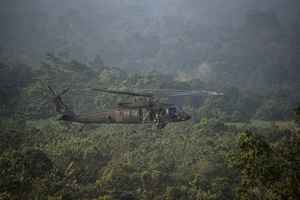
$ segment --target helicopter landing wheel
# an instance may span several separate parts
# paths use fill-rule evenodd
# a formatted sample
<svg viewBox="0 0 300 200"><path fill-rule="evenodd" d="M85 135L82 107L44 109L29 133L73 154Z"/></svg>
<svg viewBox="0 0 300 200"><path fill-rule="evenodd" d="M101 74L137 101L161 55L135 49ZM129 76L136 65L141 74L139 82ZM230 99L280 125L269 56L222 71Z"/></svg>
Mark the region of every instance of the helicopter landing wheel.
<svg viewBox="0 0 300 200"><path fill-rule="evenodd" d="M163 129L167 124L167 123L163 121L159 118L154 120L154 124L157 129Z"/></svg>

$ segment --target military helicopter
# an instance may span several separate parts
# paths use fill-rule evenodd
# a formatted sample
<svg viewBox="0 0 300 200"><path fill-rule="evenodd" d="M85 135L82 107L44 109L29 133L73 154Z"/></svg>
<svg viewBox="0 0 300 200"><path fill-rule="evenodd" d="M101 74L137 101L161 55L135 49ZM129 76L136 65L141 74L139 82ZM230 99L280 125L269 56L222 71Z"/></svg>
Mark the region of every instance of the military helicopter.
<svg viewBox="0 0 300 200"><path fill-rule="evenodd" d="M121 95L125 95L134 97L134 102L121 102L117 104L116 108L106 112L85 113L77 114L70 109L63 101L61 96L68 92L70 89L65 89L58 95L49 85L48 87L53 96L53 102L57 112L63 115L58 119L60 120L85 124L95 123L106 124L152 124L158 129L162 129L169 123L183 122L191 119L191 116L184 111L179 105L164 103L160 101L162 97L160 97L166 93L170 96L177 96L194 95L199 93L209 95L218 96L224 94L210 91L196 91L174 90L163 89L159 90L144 89L142 92L118 91L114 90L93 88L92 91Z"/></svg>

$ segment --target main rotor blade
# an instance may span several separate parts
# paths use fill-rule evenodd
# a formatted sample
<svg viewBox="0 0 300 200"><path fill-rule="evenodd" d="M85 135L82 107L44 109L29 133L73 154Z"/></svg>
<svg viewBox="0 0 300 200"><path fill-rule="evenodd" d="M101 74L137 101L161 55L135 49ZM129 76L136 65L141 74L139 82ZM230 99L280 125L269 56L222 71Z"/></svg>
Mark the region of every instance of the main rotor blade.
<svg viewBox="0 0 300 200"><path fill-rule="evenodd" d="M167 89L141 89L141 91L145 92L149 92L155 94L155 96L191 96L202 95L217 96L221 96L225 95L223 93L219 93L214 91L200 90L185 90Z"/></svg>
<svg viewBox="0 0 300 200"><path fill-rule="evenodd" d="M225 94L219 92L203 90L186 90L166 89L136 89L137 91L141 91L139 92L119 91L114 90L102 89L101 89L96 88L91 90L97 91L115 94L128 95L132 96L151 97L157 96L158 97L187 96L195 96L199 95L212 96L222 96Z"/></svg>
<svg viewBox="0 0 300 200"><path fill-rule="evenodd" d="M220 93L212 91L189 91L185 92L181 92L170 95L168 96L195 96L199 95L206 96L222 96L225 94L221 93Z"/></svg>
<svg viewBox="0 0 300 200"><path fill-rule="evenodd" d="M98 91L108 93L116 94L127 95L134 96L149 97L153 97L154 95L150 93L138 93L126 91L119 91L113 90L101 89L95 88L91 90Z"/></svg>

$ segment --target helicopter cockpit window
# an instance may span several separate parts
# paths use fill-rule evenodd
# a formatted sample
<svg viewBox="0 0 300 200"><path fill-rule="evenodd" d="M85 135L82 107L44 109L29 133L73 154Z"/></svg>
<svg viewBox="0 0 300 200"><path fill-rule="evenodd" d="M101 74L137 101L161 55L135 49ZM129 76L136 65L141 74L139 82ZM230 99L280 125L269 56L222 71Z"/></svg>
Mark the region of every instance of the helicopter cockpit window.
<svg viewBox="0 0 300 200"><path fill-rule="evenodd" d="M171 107L167 109L167 112L170 118L172 118L172 119L177 117L177 111L176 107Z"/></svg>

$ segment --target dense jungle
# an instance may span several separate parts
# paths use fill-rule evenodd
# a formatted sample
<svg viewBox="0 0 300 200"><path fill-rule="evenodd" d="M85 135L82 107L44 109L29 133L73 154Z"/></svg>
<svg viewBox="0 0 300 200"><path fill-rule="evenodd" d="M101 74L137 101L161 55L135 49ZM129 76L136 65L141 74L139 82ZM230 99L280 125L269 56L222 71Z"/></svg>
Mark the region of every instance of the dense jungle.
<svg viewBox="0 0 300 200"><path fill-rule="evenodd" d="M233 0L224 1L216 0L123 0L66 0L56 1L44 0L12 1L4 0L0 6L0 200L71 200L75 199L88 200L229 200L233 199L250 200L297 200L300 195L300 15L300 3L296 0L263 0L259 1ZM95 92L90 88L105 88L113 90L130 91L137 89L170 89L199 91L208 90L221 92L225 95L215 96L195 95L169 98L193 117L190 121L168 124L164 129L156 129L147 124L130 125L122 124L92 124L82 128L81 124L59 121L60 114L56 112L48 86L59 92L71 88L62 98L77 113L109 110L116 108L117 102L129 100L128 96Z"/></svg>

